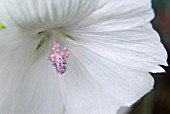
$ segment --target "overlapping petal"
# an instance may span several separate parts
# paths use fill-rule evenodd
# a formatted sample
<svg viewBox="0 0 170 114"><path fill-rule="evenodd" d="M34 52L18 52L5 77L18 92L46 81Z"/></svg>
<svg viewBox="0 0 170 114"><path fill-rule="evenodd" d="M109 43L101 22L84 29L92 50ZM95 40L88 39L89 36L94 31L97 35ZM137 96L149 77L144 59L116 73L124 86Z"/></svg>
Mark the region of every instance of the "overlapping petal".
<svg viewBox="0 0 170 114"><path fill-rule="evenodd" d="M91 114L112 114L116 112L121 106L130 106L145 94L151 90L154 82L152 78L149 73L132 70L126 67L116 64L109 60L92 52L85 47L71 42L68 42L67 46L68 46L71 52L71 56L73 56L70 61L68 68L68 72L62 77L60 77L60 84L62 96L64 97L64 103L69 114L80 114L78 113L86 114L90 113ZM79 48L76 47L79 46Z"/></svg>
<svg viewBox="0 0 170 114"><path fill-rule="evenodd" d="M36 38L27 38L30 36L25 35L15 34L19 31L13 30L6 30L0 32L1 39L0 40L0 54L1 52L0 62L1 66L0 67L0 113L5 114L52 114L56 113L59 114L63 114L64 108L60 93L58 82L58 78L56 73L49 62L45 59L50 47L49 41L44 42L44 43L39 50L35 51L36 47L34 46L38 45L40 39ZM1 36L5 36L4 38Z"/></svg>
<svg viewBox="0 0 170 114"><path fill-rule="evenodd" d="M98 13L94 13L94 16L89 17L90 21L88 19L74 25L67 29L66 31L79 42L87 48L95 53L111 60L116 63L129 68L140 71L151 72L165 72L159 65L163 65L167 66L167 54L165 49L163 45L161 44L159 35L155 32L150 23L153 17L153 12L150 4L150 0L144 0L141 4L137 4L137 1L139 2L139 0L129 0L127 2L119 2L115 0L108 5L113 7L109 12L109 8L104 10L99 11ZM114 8L114 3L117 4ZM116 7L116 10L113 9ZM110 11L113 13L109 13Z"/></svg>
<svg viewBox="0 0 170 114"><path fill-rule="evenodd" d="M1 1L0 9L1 7L0 14L0 19L6 26L11 27L15 26L25 29L32 30L45 30L51 28L63 27L74 24L75 23L85 18L91 14L95 10L98 5L98 0L43 0L45 1L39 0L14 0L16 1L10 0L1 0L0 3Z"/></svg>

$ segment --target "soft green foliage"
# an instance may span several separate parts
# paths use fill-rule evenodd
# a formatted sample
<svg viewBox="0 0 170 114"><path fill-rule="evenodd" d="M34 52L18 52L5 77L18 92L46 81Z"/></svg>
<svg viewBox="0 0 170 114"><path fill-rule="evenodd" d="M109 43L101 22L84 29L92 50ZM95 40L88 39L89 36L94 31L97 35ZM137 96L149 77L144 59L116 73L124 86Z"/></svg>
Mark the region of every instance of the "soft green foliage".
<svg viewBox="0 0 170 114"><path fill-rule="evenodd" d="M6 28L5 27L0 21L0 29Z"/></svg>

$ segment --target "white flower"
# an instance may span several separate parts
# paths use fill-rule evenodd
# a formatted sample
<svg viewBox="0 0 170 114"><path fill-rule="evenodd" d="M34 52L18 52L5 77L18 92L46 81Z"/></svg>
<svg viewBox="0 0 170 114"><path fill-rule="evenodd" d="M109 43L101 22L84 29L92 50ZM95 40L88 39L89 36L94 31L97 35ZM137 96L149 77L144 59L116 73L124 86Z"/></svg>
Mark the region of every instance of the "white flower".
<svg viewBox="0 0 170 114"><path fill-rule="evenodd" d="M150 23L154 16L151 6L150 0L64 0L0 0L0 19L7 28L0 32L0 113L3 114L115 114L118 109L122 106L130 106L153 88L154 81L148 72L165 72L159 65L166 65L167 54L163 46L160 42L159 36L153 29ZM63 58L60 62L66 60L67 64L61 64L68 68L62 72L56 71L55 69L47 59L47 55L50 54L51 60L58 63L62 48L68 49L69 53L64 53L64 56L70 54L69 58ZM53 46L53 51L57 51L56 45L60 45L59 53L52 52L51 47ZM59 59L55 61L55 57Z"/></svg>

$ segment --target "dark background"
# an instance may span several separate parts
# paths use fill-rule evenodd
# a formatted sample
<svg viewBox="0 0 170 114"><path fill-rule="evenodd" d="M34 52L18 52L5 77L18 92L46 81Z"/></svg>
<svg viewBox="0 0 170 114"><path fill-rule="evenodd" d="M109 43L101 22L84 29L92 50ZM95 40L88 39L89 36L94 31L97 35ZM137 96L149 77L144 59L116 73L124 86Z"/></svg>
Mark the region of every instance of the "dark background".
<svg viewBox="0 0 170 114"><path fill-rule="evenodd" d="M155 79L155 84L156 82L154 89L140 100L140 101L133 105L131 112L128 114L170 114L170 68L166 67L164 67L166 71L166 73L162 74L152 74ZM161 37L162 42L165 46L167 50L169 55L170 55L170 0L153 0L153 7L155 11L156 16L152 23L153 23L154 28L158 31ZM170 65L170 61L168 58L168 62ZM141 1L142 3L142 0Z"/></svg>

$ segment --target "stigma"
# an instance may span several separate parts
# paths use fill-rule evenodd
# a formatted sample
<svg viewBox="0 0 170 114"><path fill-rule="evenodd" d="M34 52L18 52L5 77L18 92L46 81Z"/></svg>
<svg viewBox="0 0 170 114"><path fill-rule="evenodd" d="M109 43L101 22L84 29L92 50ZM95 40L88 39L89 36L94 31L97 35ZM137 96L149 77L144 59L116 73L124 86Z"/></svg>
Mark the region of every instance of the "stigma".
<svg viewBox="0 0 170 114"><path fill-rule="evenodd" d="M52 54L48 54L48 60L51 61L52 64L55 68L57 72L57 73L62 74L64 74L66 72L67 68L67 61L69 58L69 53L67 48L65 46L62 50L60 44L57 42L55 37L51 37L51 41L53 46L52 49Z"/></svg>

